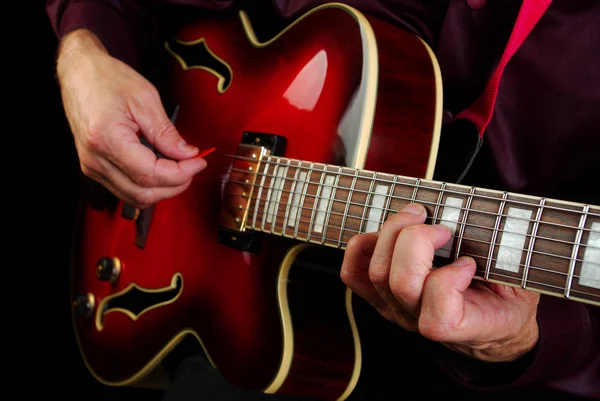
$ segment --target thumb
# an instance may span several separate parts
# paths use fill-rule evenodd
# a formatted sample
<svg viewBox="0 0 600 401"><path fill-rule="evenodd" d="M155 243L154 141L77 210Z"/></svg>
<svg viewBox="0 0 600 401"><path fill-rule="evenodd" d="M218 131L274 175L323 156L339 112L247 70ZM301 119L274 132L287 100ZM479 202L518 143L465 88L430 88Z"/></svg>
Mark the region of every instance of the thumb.
<svg viewBox="0 0 600 401"><path fill-rule="evenodd" d="M198 148L187 143L179 133L172 121L168 117L159 99L149 104L145 104L144 113L138 113L136 116L136 121L142 133L154 148L168 158L176 160L188 159L197 155L199 150Z"/></svg>

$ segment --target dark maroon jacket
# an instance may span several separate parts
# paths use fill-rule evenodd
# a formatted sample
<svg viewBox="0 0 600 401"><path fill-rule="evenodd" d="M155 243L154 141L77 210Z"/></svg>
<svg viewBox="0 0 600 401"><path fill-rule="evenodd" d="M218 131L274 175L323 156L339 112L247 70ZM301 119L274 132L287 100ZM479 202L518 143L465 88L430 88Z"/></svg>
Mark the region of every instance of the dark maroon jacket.
<svg viewBox="0 0 600 401"><path fill-rule="evenodd" d="M503 76L494 116L484 136L489 153L485 157L497 174L496 188L529 194L600 205L600 195L597 186L600 167L600 0L554 0L547 12L508 65ZM542 295L539 307L540 342L528 356L517 362L492 366L462 358L405 332L391 331L386 335L390 342L373 349L373 354L384 353L373 365L386 364L382 371L363 376L378 388L395 388L405 394L444 393L449 400L463 388L500 389L507 391L512 388L548 388L567 393L600 399L600 308ZM344 2L394 23L419 35L427 41L435 51L442 71L444 86L444 108L453 116L471 104L480 94L503 51L521 5L518 0L353 0ZM231 0L114 1L110 0L47 0L47 12L59 38L75 28L84 27L96 33L112 54L140 70L152 55L153 41L160 43L158 36L177 27L169 23L180 10L189 16L190 12L227 11L242 3ZM263 6L260 16L281 24L323 1L313 0L258 0L247 4L255 8Z"/></svg>

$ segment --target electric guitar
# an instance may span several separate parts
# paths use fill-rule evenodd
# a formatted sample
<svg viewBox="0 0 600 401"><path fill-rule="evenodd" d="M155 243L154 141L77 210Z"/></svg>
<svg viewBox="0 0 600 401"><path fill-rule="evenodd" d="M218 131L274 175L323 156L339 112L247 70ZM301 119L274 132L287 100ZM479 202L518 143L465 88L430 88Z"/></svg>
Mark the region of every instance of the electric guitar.
<svg viewBox="0 0 600 401"><path fill-rule="evenodd" d="M79 348L88 369L98 381L111 386L136 385L158 370L164 358L186 337L197 340L214 366L229 380L241 387L272 393L304 395L324 399L343 399L353 392L361 371L361 342L352 307L352 295L336 274L298 265L303 254L330 248L343 250L353 235L379 230L384 221L409 202L419 202L427 208L429 224L446 224L455 236L435 254L448 262L461 255L472 255L478 263L476 279L501 283L579 302L600 305L600 207L439 182L432 179L438 154L442 109L442 83L438 64L430 48L418 37L347 6L333 3L312 9L268 41L259 41L247 13L239 12L239 18L208 19L185 27L164 48L173 63L173 98L178 106L176 125L183 137L200 148L216 147L206 168L183 194L141 211L97 191L86 195L79 221L72 276L73 322Z"/></svg>

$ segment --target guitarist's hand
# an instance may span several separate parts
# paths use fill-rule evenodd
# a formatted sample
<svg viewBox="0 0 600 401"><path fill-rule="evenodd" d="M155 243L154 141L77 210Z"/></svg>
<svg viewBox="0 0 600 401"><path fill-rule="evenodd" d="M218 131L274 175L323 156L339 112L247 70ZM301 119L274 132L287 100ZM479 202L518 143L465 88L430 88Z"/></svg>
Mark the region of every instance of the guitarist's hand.
<svg viewBox="0 0 600 401"><path fill-rule="evenodd" d="M201 158L194 158L199 150L185 142L167 116L155 87L131 67L109 55L94 33L84 30L77 30L66 36L62 41L57 61L57 74L60 85L64 109L73 134L82 172L89 177L101 183L117 197L142 209L161 200L172 197L184 191L190 184L194 175L203 170L207 163ZM154 152L140 142L141 134L166 158L157 158Z"/></svg>
<svg viewBox="0 0 600 401"><path fill-rule="evenodd" d="M437 341L454 350L484 361L512 361L525 354L534 347L538 339L538 328L536 317L539 294L498 284L486 284L472 280L476 267L473 258L462 257L452 264L431 270L434 251L444 245L450 238L450 231L443 225L425 225L426 209L418 204L412 204L388 219L379 233L364 234L353 237L347 246L341 273L342 280L352 290L371 304L386 318L409 330L417 331L426 338Z"/></svg>

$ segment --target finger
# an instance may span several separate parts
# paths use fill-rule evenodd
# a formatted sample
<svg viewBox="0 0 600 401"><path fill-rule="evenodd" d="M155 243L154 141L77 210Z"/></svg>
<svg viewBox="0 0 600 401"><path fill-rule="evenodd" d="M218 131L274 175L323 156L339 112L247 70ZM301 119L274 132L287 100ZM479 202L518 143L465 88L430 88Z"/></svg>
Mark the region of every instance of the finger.
<svg viewBox="0 0 600 401"><path fill-rule="evenodd" d="M111 183L111 181L101 174L95 171L88 171L90 170L84 172L86 176L96 181L106 188L109 191L117 198L126 202L131 203L130 197L124 192Z"/></svg>
<svg viewBox="0 0 600 401"><path fill-rule="evenodd" d="M167 115L165 111L157 91L152 89L133 99L130 105L130 110L134 119L141 129L142 133L157 150L168 158L176 160L181 160L193 157L199 152L198 148L187 143L181 136L172 122Z"/></svg>
<svg viewBox="0 0 600 401"><path fill-rule="evenodd" d="M424 283L431 270L435 251L446 243L450 237L450 230L442 225L438 224L433 226L427 225L411 225L404 228L398 236L392 258L389 282L392 293L397 300L411 313L415 316L419 316L420 302Z"/></svg>
<svg viewBox="0 0 600 401"><path fill-rule="evenodd" d="M468 289L476 270L475 261L469 257L461 257L449 265L436 269L429 274L424 285L421 311L419 321L419 330L422 335L434 341L452 342L472 340L482 332L494 327L486 319L481 309L475 303L467 301L464 295Z"/></svg>
<svg viewBox="0 0 600 401"><path fill-rule="evenodd" d="M352 237L346 247L340 274L343 282L356 294L364 299L368 302L387 318L392 316L385 316L387 312L387 304L380 296L369 279L369 266L372 254L377 242L378 233L369 233Z"/></svg>
<svg viewBox="0 0 600 401"><path fill-rule="evenodd" d="M110 182L110 186L116 189L120 194L119 198L141 209L148 207L162 200L174 197L185 191L192 182L191 178L182 184L176 186L162 187L143 187L138 185L122 172L120 169L113 165L107 160L101 160L100 164L102 165L103 173L103 177Z"/></svg>
<svg viewBox="0 0 600 401"><path fill-rule="evenodd" d="M165 158L157 158L154 152L142 144L136 134L127 128L121 127L120 132L116 131L111 135L107 136L108 151L103 154L128 177L139 186L149 188L156 187L181 186L206 167L206 161L201 158L195 158L179 161L172 160Z"/></svg>
<svg viewBox="0 0 600 401"><path fill-rule="evenodd" d="M375 288L381 297L391 306L398 317L404 320L412 320L409 316L401 317L408 313L401 305L393 294L390 288L390 272L394 250L400 231L407 226L417 224L421 224L425 221L426 215L426 210L421 204L409 204L385 222L379 234L378 240L371 259L369 270L369 278Z"/></svg>

